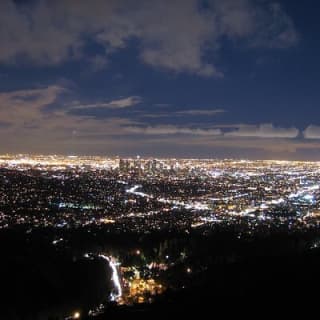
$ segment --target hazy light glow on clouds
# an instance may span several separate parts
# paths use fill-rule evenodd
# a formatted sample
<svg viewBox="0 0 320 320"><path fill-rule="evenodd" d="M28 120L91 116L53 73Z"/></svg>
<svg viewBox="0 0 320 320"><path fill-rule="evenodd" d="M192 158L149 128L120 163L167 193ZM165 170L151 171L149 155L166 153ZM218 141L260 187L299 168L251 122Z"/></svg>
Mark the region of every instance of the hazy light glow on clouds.
<svg viewBox="0 0 320 320"><path fill-rule="evenodd" d="M139 104L143 98L136 96L132 96L118 99L103 103L87 104L79 104L69 107L64 110L53 111L48 114L43 111L44 107L53 103L58 99L60 95L68 91L68 90L62 87L53 85L45 88L22 90L0 93L0 105L1 127L3 131L11 125L22 125L31 127L36 126L40 127L51 123L53 127L62 124L72 127L76 126L77 130L79 130L103 132L103 121L98 119L81 115L69 114L68 110L97 108L118 109L129 108ZM272 138L296 138L299 134L299 130L293 127L289 128L276 127L271 124L251 125L234 125L222 126L216 125L210 128L166 125L145 126L144 123L132 126L133 122L129 119L120 117L115 123L113 134L123 134L128 133L148 135L171 135L180 134L200 136L210 136L239 137ZM214 115L225 111L220 109L210 110L202 110L193 109L184 111L173 112L192 116L196 114L199 115ZM314 126L309 126L304 132L305 138L316 138L320 137L320 127ZM225 131L227 127L237 129L229 131Z"/></svg>
<svg viewBox="0 0 320 320"><path fill-rule="evenodd" d="M57 98L58 96L67 91L67 89L56 85L52 85L45 88L31 89L14 91L8 92L4 92L0 93L0 117L1 121L6 121L7 123L16 124L27 123L28 121L37 120L43 116L41 112L42 108L53 103Z"/></svg>
<svg viewBox="0 0 320 320"><path fill-rule="evenodd" d="M69 110L80 108L86 109L95 108L120 109L133 107L142 101L141 97L134 96L113 100L109 102L86 105L87 104L81 104L69 107L65 110L53 111L48 114L42 108L55 102L61 94L68 92L65 88L53 85L45 88L22 90L0 93L0 102L1 130L10 130L11 126L17 126L44 128L54 129L62 125L78 132L85 132L94 136L96 133L103 134L124 135L128 133L142 135L161 135L165 136L176 135L185 135L223 137L224 139L238 137L290 139L298 137L299 133L298 129L294 127L288 128L276 127L272 124L250 125L236 125L222 126L216 125L210 128L167 125L161 125L147 126L142 123L135 123L128 118L121 118L116 119L115 116L107 121L113 121L112 132L104 126L106 120L81 115L69 114ZM224 111L219 109L213 110L205 110L189 109L180 113L192 116L195 114L213 115ZM309 126L304 132L305 138L320 138L320 127L314 126ZM227 131L231 128L237 128L230 131ZM173 114L180 112L173 112Z"/></svg>
<svg viewBox="0 0 320 320"><path fill-rule="evenodd" d="M296 127L286 128L276 127L271 124L263 124L259 125L244 125L240 127L235 130L225 133L225 136L232 137L249 137L270 138L295 138L299 135L299 131Z"/></svg>
<svg viewBox="0 0 320 320"><path fill-rule="evenodd" d="M205 136L201 137L191 137L188 139L181 139L175 143L196 146L201 145L213 148L221 148L240 149L263 150L274 153L282 153L280 152L289 153L294 153L298 150L309 150L316 149L320 148L320 143L317 141L302 141L298 139L273 138L263 139L255 137L242 137L241 139L237 139L229 137L221 136L217 136L214 140L212 137Z"/></svg>
<svg viewBox="0 0 320 320"><path fill-rule="evenodd" d="M142 102L142 98L137 96L129 96L131 97L116 99L118 100L113 100L109 102L100 103L88 104L81 104L77 105L77 104L70 107L72 109L84 109L99 108L120 109L131 107L136 105Z"/></svg>
<svg viewBox="0 0 320 320"><path fill-rule="evenodd" d="M133 133L149 135L159 135L182 134L189 134L203 136L222 136L226 138L242 137L265 138L277 138L290 139L295 138L299 135L300 131L296 128L285 128L275 127L271 124L262 124L257 126L251 125L242 125L235 130L225 132L221 130L218 125L213 128L193 128L181 127L169 125L141 127L127 127L126 130Z"/></svg>
<svg viewBox="0 0 320 320"><path fill-rule="evenodd" d="M165 1L149 0L132 1L128 0L112 0L108 1L94 0L77 0L58 0L54 1L46 0L30 2L30 5L19 6L12 0L2 0L0 4L0 40L1 46L0 63L17 63L22 56L36 64L60 64L71 59L87 59L93 68L106 68L109 55L126 48L130 39L135 39L139 42L140 59L145 63L156 68L161 68L177 72L185 72L205 76L219 76L223 75L214 62L207 62L205 57L208 48L218 53L223 39L242 41L244 45L279 48L292 46L297 42L298 36L291 19L278 4L261 3L253 0L209 0L207 10L201 9L201 0L169 0ZM84 55L84 48L88 38L100 45L105 51L104 55L88 57Z"/></svg>
<svg viewBox="0 0 320 320"><path fill-rule="evenodd" d="M123 118L100 119L78 115L71 115L60 110L49 113L43 108L53 103L68 90L59 86L48 86L50 87L0 93L0 113L1 121L0 125L1 135L14 149L14 145L21 150L25 147L32 151L35 145L43 143L42 139L45 135L45 142L53 145L59 150L68 151L70 142L85 153L86 146L94 150L95 146L100 148L105 145L112 149L121 150L117 136L122 139L124 144L133 148L138 148L142 140L150 145L159 146L173 145L212 148L226 148L242 150L262 150L280 155L283 152L294 153L298 150L312 150L320 147L319 143L303 141L294 138L298 137L299 130L295 128L284 128L276 127L271 124L262 124L258 126L240 125L216 125L210 128L164 125L148 126ZM320 127L312 125L303 132L305 138L320 139ZM134 101L129 97L111 101L122 106L130 103L121 103L118 101ZM36 127L30 131L32 124ZM228 131L233 128L237 130ZM139 135L143 135L138 140Z"/></svg>
<svg viewBox="0 0 320 320"><path fill-rule="evenodd" d="M126 127L126 131L130 132L131 133L141 134L152 135L171 135L178 134L197 135L204 136L202 135L214 136L221 135L221 130L219 129L207 129L193 128L181 127L169 125L166 126L164 125L160 126L138 127Z"/></svg>
<svg viewBox="0 0 320 320"><path fill-rule="evenodd" d="M305 130L303 133L304 137L307 139L320 139L320 126L313 125L309 125Z"/></svg>

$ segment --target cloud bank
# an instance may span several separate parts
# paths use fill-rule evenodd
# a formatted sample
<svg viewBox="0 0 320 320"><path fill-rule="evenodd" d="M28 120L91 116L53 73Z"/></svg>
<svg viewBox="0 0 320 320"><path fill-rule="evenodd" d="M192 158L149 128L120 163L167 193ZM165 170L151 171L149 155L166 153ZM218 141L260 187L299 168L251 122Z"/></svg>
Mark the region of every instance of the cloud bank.
<svg viewBox="0 0 320 320"><path fill-rule="evenodd" d="M226 132L224 136L233 137L249 137L270 138L295 138L299 135L299 131L296 127L286 128L276 127L272 124L263 124L259 125L243 125L235 130L234 131Z"/></svg>
<svg viewBox="0 0 320 320"><path fill-rule="evenodd" d="M162 125L164 126L160 126L138 127L126 127L126 130L131 133L139 134L154 135L163 135L184 134L191 135L210 136L214 136L221 135L221 132L222 133L220 129L209 129L193 128L181 127L169 125L166 126Z"/></svg>
<svg viewBox="0 0 320 320"><path fill-rule="evenodd" d="M75 104L69 107L71 109L87 109L96 108L117 109L122 109L134 106L142 102L142 98L138 96L129 96L129 97L113 100L109 102L98 103L88 104Z"/></svg>
<svg viewBox="0 0 320 320"><path fill-rule="evenodd" d="M304 136L300 136L300 130L295 127L279 127L272 124L249 125L245 124L219 124L209 127L190 125L166 125L162 124L152 125L134 120L127 115L121 116L121 109L130 109L142 101L142 97L132 96L124 97L103 103L112 116L104 118L68 113L74 106L63 109L47 108L58 101L66 94L70 94L69 90L56 84L46 87L20 90L0 93L0 129L1 137L15 150L24 150L23 148L34 150L38 147L42 150L61 150L66 153L70 145L83 152L104 149L107 145L110 150L136 150L147 144L151 148L165 148L169 146L174 150L188 145L193 150L215 150L219 148L226 150L243 150L244 154L250 150L259 150L276 155L295 154L304 150L318 150L320 145L319 141L310 141L310 139L320 139L320 126L310 125L302 132ZM98 107L100 103L84 104L76 104L88 109ZM194 109L190 109L188 114L192 121ZM204 110L203 113L215 112L218 110ZM171 110L174 115L177 111Z"/></svg>
<svg viewBox="0 0 320 320"><path fill-rule="evenodd" d="M310 125L304 130L303 134L306 139L320 139L320 126L313 125Z"/></svg>
<svg viewBox="0 0 320 320"><path fill-rule="evenodd" d="M31 121L38 120L43 116L42 109L46 106L51 104L56 101L59 96L68 90L60 86L52 85L47 87L35 89L31 89L19 90L8 92L0 92L0 117L1 121L5 121L11 124L17 124L21 125L26 124Z"/></svg>

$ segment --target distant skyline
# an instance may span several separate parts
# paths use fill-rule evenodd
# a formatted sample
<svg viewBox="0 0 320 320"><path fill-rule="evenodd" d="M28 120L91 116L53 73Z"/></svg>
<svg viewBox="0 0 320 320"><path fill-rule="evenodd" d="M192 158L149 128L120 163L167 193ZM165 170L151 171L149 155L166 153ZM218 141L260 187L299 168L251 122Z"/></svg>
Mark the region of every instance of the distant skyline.
<svg viewBox="0 0 320 320"><path fill-rule="evenodd" d="M98 155L141 156L192 158L236 158L259 159L320 160L320 66L319 62L320 50L318 15L320 4L315 0L280 0L276 1L260 0L106 0L55 0L2 0L0 4L0 153L17 153Z"/></svg>

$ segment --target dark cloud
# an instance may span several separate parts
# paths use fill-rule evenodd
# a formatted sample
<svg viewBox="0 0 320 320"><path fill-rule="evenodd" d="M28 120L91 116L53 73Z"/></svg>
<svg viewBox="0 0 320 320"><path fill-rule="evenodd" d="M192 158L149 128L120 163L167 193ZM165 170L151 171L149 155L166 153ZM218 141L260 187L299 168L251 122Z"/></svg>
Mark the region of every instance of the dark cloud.
<svg viewBox="0 0 320 320"><path fill-rule="evenodd" d="M177 72L186 72L206 76L222 76L215 63L205 59L207 50L218 51L224 38L240 40L250 45L273 47L287 47L296 43L298 37L292 21L279 4L268 4L252 0L209 0L207 10L201 8L201 0L140 0L136 1L124 0L76 0L40 0L21 5L12 0L2 0L0 4L0 40L1 44L0 63L17 63L23 58L38 64L59 64L70 59L88 59L83 49L89 39L102 47L106 54L95 55L89 58L91 68L99 70L107 66L108 56L126 47L131 39L136 39L139 44L141 60L148 65Z"/></svg>

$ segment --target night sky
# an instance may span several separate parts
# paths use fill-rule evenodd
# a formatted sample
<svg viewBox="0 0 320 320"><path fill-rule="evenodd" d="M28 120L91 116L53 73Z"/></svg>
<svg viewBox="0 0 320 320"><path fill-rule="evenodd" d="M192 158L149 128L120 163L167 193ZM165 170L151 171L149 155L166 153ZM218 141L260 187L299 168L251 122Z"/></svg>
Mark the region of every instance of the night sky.
<svg viewBox="0 0 320 320"><path fill-rule="evenodd" d="M258 0L85 0L26 1L0 0L0 153L44 153L102 155L213 158L289 159L320 160L320 53L319 22L320 3L316 0L280 0L276 1Z"/></svg>

